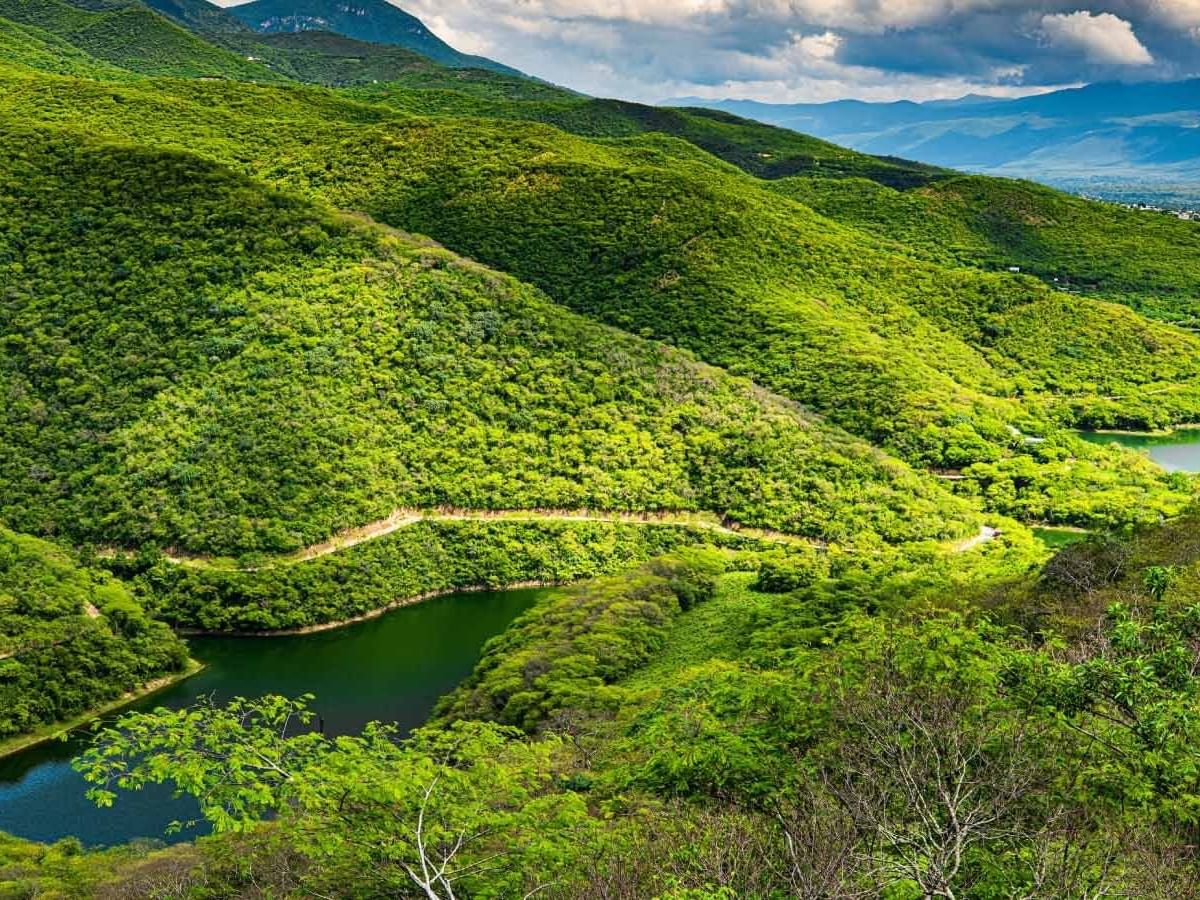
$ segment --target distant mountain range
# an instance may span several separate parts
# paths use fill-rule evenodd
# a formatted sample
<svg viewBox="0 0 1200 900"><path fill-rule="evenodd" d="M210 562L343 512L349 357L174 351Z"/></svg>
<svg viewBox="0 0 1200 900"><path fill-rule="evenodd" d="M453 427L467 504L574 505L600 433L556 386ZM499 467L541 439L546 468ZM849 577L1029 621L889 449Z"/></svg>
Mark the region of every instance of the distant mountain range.
<svg viewBox="0 0 1200 900"><path fill-rule="evenodd" d="M818 104L772 104L740 100L706 101L693 98L667 101L672 105L688 104L714 108L814 135L872 154L899 156L932 164L991 174L1031 178L1058 186L1109 193L1119 185L1144 186L1163 192L1175 188L1200 192L1200 83L1199 79L1164 83L1105 83L1018 99L997 99L972 95L953 101L873 103L849 100Z"/></svg>
<svg viewBox="0 0 1200 900"><path fill-rule="evenodd" d="M461 68L481 68L512 74L520 74L516 70L486 58L461 53L440 39L418 19L384 0L255 0L246 4L228 8L225 12L248 28L261 33L283 33L312 31L333 32L362 41L397 46L416 52L443 65ZM209 5L203 0L152 0L151 4L170 16L169 6L198 4Z"/></svg>

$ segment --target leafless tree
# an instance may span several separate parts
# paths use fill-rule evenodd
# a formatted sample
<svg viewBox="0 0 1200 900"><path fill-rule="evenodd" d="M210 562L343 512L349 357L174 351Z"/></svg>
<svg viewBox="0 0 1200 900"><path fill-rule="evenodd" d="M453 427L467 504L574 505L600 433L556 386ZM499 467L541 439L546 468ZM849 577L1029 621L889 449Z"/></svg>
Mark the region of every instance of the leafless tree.
<svg viewBox="0 0 1200 900"><path fill-rule="evenodd" d="M768 855L767 859L778 858L778 880L793 896L802 900L819 900L823 898L851 898L872 896L877 892L871 878L864 878L857 851L862 837L861 830L852 817L822 785L804 783L777 803L774 815L783 838L785 853Z"/></svg>
<svg viewBox="0 0 1200 900"><path fill-rule="evenodd" d="M1026 797L1041 788L1044 768L1037 764L1032 724L1015 710L1006 711L984 702L970 686L947 683L934 689L909 678L896 666L885 664L851 695L845 696L838 723L847 736L840 746L840 755L824 768L823 783L864 836L856 854L864 874L882 884L905 880L915 881L926 897L953 900L962 889L965 857L970 849L981 844L1019 843L1028 833L1020 811Z"/></svg>

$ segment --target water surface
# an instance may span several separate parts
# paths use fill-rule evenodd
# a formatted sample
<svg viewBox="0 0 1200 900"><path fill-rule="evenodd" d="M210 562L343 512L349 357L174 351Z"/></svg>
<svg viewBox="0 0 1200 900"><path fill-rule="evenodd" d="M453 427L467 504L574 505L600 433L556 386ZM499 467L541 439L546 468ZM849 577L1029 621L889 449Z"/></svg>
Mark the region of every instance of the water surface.
<svg viewBox="0 0 1200 900"><path fill-rule="evenodd" d="M1079 432L1079 436L1089 442L1099 444L1115 443L1126 448L1142 451L1167 471L1200 472L1200 428L1187 428L1164 434L1109 433L1105 432Z"/></svg>
<svg viewBox="0 0 1200 900"><path fill-rule="evenodd" d="M357 732L370 721L396 722L405 732L425 721L438 698L458 684L471 671L486 640L499 632L546 591L536 589L500 592L459 593L395 610L378 618L339 629L306 635L268 638L196 638L189 641L193 655L207 666L202 672L128 708L183 707L208 694L220 702L235 696L316 694L312 704L330 735ZM35 840L50 842L72 834L88 845L121 843L140 837L185 840L197 836L196 828L168 837L163 831L171 821L194 818L197 806L189 799L173 799L169 787L150 788L138 793L121 793L113 809L99 810L85 798L86 783L70 768L70 760L87 746L86 734L80 733L65 742L51 742L0 760L0 830Z"/></svg>

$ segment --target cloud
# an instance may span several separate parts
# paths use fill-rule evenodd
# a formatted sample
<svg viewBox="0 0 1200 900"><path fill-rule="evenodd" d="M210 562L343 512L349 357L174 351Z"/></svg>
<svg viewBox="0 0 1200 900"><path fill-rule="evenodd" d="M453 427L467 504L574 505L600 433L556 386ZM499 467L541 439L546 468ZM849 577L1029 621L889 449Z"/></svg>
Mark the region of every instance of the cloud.
<svg viewBox="0 0 1200 900"><path fill-rule="evenodd" d="M1130 23L1110 13L1094 14L1088 11L1077 11L1069 14L1047 14L1041 18L1041 31L1050 46L1081 53L1089 62L1122 66L1140 66L1153 64L1154 60L1148 49L1139 41Z"/></svg>
<svg viewBox="0 0 1200 900"><path fill-rule="evenodd" d="M970 93L1015 95L1099 80L1200 77L1200 0L1086 0L1028 0L390 0L418 17L451 45L500 60L536 76L592 94L653 101L672 96L734 96L798 102L853 97L878 100L950 97Z"/></svg>
<svg viewBox="0 0 1200 900"><path fill-rule="evenodd" d="M1194 33L1200 25L1200 0L1154 0L1149 7L1149 12L1159 20L1169 25Z"/></svg>

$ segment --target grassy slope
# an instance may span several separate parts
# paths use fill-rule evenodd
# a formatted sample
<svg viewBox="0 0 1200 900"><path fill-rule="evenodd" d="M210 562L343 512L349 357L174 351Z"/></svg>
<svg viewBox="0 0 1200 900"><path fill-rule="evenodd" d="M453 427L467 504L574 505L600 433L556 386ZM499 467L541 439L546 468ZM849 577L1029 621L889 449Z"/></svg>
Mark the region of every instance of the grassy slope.
<svg viewBox="0 0 1200 900"><path fill-rule="evenodd" d="M476 70L447 70L414 52L400 47L371 44L328 32L303 31L272 34L228 34L211 36L213 41L245 57L253 57L275 72L301 82L334 86L356 85L404 78L408 73L429 71L446 72Z"/></svg>
<svg viewBox="0 0 1200 900"><path fill-rule="evenodd" d="M3 440L4 518L30 531L230 553L293 548L408 505L507 508L708 509L747 523L833 537L873 532L900 539L975 528L967 507L897 462L781 401L680 354L587 322L518 283L399 235L386 236L183 153L98 146L76 135L10 132L2 146L5 206L22 212L0 224L0 257L6 269Z"/></svg>
<svg viewBox="0 0 1200 900"><path fill-rule="evenodd" d="M135 0L103 9L85 9L62 0L9 0L1 10L7 20L47 31L84 53L120 68L144 74L184 77L214 77L270 81L281 79L266 68L207 42Z"/></svg>
<svg viewBox="0 0 1200 900"><path fill-rule="evenodd" d="M149 621L126 587L99 570L80 567L54 545L0 527L0 739L72 717L116 698L156 678L182 669L187 659L185 646L163 625Z"/></svg>
<svg viewBox="0 0 1200 900"><path fill-rule="evenodd" d="M128 71L104 62L79 49L63 38L35 26L19 24L7 19L0 18L0 58L11 64L18 64L56 74L77 76L100 79L128 79L134 76Z"/></svg>
<svg viewBox="0 0 1200 900"><path fill-rule="evenodd" d="M625 137L653 133L676 136L760 178L778 178L802 173L829 178L861 177L897 187L923 186L952 174L936 167L866 155L799 133L710 110L655 107L625 101L578 96L568 91L479 71L464 79L449 70L404 73L389 83L359 87L350 93L356 97L420 115L474 116L540 122L584 137Z"/></svg>
<svg viewBox="0 0 1200 900"><path fill-rule="evenodd" d="M399 119L381 107L347 103L325 92L209 83L163 83L122 88L122 95L61 89L52 79L14 75L7 110L16 117L82 125L124 140L185 146L290 187L428 234L541 287L562 302L620 327L667 339L826 413L838 423L925 466L992 465L972 482L998 509L1039 519L1085 522L1177 510L1182 502L1150 464L1059 437L1035 448L1011 430L1052 436L1055 421L1086 421L1092 407L1130 423L1152 416L1184 420L1197 415L1193 336L1139 318L1125 309L1052 292L1034 280L950 268L918 260L761 188L761 184L682 141L656 136L594 142L529 124L449 119ZM1024 461L1018 473L1007 459Z"/></svg>
<svg viewBox="0 0 1200 900"><path fill-rule="evenodd" d="M897 242L919 257L995 270L1019 265L1024 272L1087 296L1122 302L1149 316L1195 325L1200 315L1200 225L1159 214L1138 212L1076 198L1032 183L963 175L917 190L898 192L864 181L845 182L807 179L785 179L772 186L775 190L809 205L829 217Z"/></svg>

